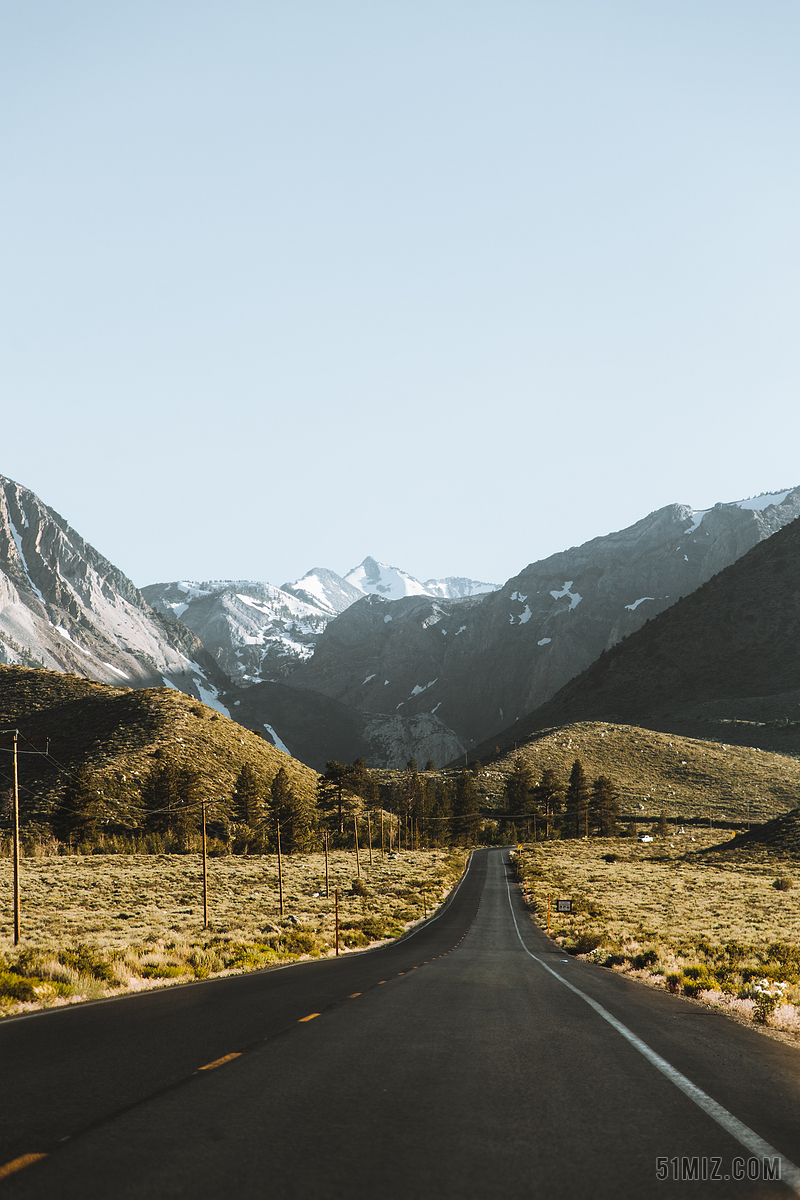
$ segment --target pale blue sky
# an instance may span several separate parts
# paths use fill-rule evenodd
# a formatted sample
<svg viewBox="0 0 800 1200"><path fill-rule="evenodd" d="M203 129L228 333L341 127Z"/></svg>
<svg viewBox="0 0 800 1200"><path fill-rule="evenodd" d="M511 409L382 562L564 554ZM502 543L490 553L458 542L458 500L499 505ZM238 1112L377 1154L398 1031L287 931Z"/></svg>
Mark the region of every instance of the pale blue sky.
<svg viewBox="0 0 800 1200"><path fill-rule="evenodd" d="M800 482L798 385L800 14L797 3L405 0L53 2L0 3L0 215L2 472L32 488L140 585L162 579L244 577L283 582L318 564L344 572L369 553L422 577L459 573L501 582L531 560L625 525L672 500L702 506Z"/></svg>

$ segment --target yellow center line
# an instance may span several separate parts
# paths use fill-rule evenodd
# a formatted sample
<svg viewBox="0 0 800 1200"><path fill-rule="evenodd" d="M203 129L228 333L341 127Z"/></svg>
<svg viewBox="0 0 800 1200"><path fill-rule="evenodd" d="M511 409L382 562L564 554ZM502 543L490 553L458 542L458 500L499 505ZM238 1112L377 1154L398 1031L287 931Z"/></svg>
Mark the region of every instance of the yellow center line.
<svg viewBox="0 0 800 1200"><path fill-rule="evenodd" d="M299 1019L298 1023L308 1022L322 1014L319 1013L312 1013Z"/></svg>
<svg viewBox="0 0 800 1200"><path fill-rule="evenodd" d="M215 1060L210 1063L200 1067L199 1070L210 1070L218 1067L242 1055L241 1052L233 1052L216 1060Z"/></svg>
<svg viewBox="0 0 800 1200"><path fill-rule="evenodd" d="M386 983L388 981L379 981L379 985Z"/></svg>
<svg viewBox="0 0 800 1200"><path fill-rule="evenodd" d="M357 992L352 994L347 998L355 998L361 995L363 993Z"/></svg>
<svg viewBox="0 0 800 1200"><path fill-rule="evenodd" d="M8 1162L0 1167L0 1179L3 1179L28 1166L35 1162L47 1157L47 1153L28 1153Z"/></svg>

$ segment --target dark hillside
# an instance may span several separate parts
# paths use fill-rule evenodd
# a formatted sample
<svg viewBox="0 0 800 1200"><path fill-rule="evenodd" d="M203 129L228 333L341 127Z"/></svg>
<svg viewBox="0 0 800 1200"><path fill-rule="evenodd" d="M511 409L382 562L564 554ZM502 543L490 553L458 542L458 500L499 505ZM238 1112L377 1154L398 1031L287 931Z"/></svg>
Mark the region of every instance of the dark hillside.
<svg viewBox="0 0 800 1200"><path fill-rule="evenodd" d="M699 737L800 754L800 520L796 520L750 550L743 557L609 651L544 704L476 749L476 757L486 757L497 744L503 749L541 729L581 721L600 720L641 726Z"/></svg>
<svg viewBox="0 0 800 1200"><path fill-rule="evenodd" d="M265 739L185 694L169 688L139 689L116 688L65 673L0 666L0 730L18 729L23 739L50 739L50 757L45 757L45 746L25 747L19 761L21 808L24 819L43 817L71 772L84 763L119 790L138 789L138 780L166 755L178 765L198 770L206 796L211 801L228 797L241 767L248 762L267 782L284 766L297 792L310 798L315 794L316 773L268 743ZM0 758L0 788L4 793L11 784L11 747L4 746Z"/></svg>

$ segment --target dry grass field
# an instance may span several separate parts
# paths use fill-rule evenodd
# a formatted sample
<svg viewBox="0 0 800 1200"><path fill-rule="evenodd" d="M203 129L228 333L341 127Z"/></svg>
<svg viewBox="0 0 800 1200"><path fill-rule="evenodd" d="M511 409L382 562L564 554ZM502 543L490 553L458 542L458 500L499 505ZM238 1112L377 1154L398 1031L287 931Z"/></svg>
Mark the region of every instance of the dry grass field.
<svg viewBox="0 0 800 1200"><path fill-rule="evenodd" d="M735 1014L800 1036L800 862L777 854L697 853L719 842L719 832L689 831L644 844L627 839L596 839L589 841L555 841L527 846L518 860L521 879L540 924L547 926L549 897L551 935L568 950L643 979L647 983L718 1005ZM573 915L555 913L558 898L573 900Z"/></svg>
<svg viewBox="0 0 800 1200"><path fill-rule="evenodd" d="M0 858L0 1014L74 1001L229 972L257 968L307 955L334 953L334 889L339 888L340 947L342 951L397 937L440 904L464 869L465 854L442 851L402 852L391 858L362 852L360 885L353 851L334 851L329 858L330 899L325 896L325 861L322 853L283 857L284 917L280 917L277 855L209 859L209 930L203 929L202 870L200 855L83 855L29 857L22 860L22 939L19 948L12 947L11 862Z"/></svg>

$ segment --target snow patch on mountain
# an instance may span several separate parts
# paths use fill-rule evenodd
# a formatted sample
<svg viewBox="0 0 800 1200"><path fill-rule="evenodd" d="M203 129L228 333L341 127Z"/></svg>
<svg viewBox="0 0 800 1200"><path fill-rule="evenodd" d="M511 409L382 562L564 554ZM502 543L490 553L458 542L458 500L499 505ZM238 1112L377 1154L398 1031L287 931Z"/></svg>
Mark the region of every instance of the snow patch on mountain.
<svg viewBox="0 0 800 1200"><path fill-rule="evenodd" d="M568 596L570 602L569 611L574 610L583 598L580 593L570 591L573 585L573 580L569 580L564 583L562 590L551 590L550 595L557 600Z"/></svg>
<svg viewBox="0 0 800 1200"><path fill-rule="evenodd" d="M653 601L656 597L646 596L638 599L632 603L624 606L628 611L635 612L638 607L645 601Z"/></svg>

